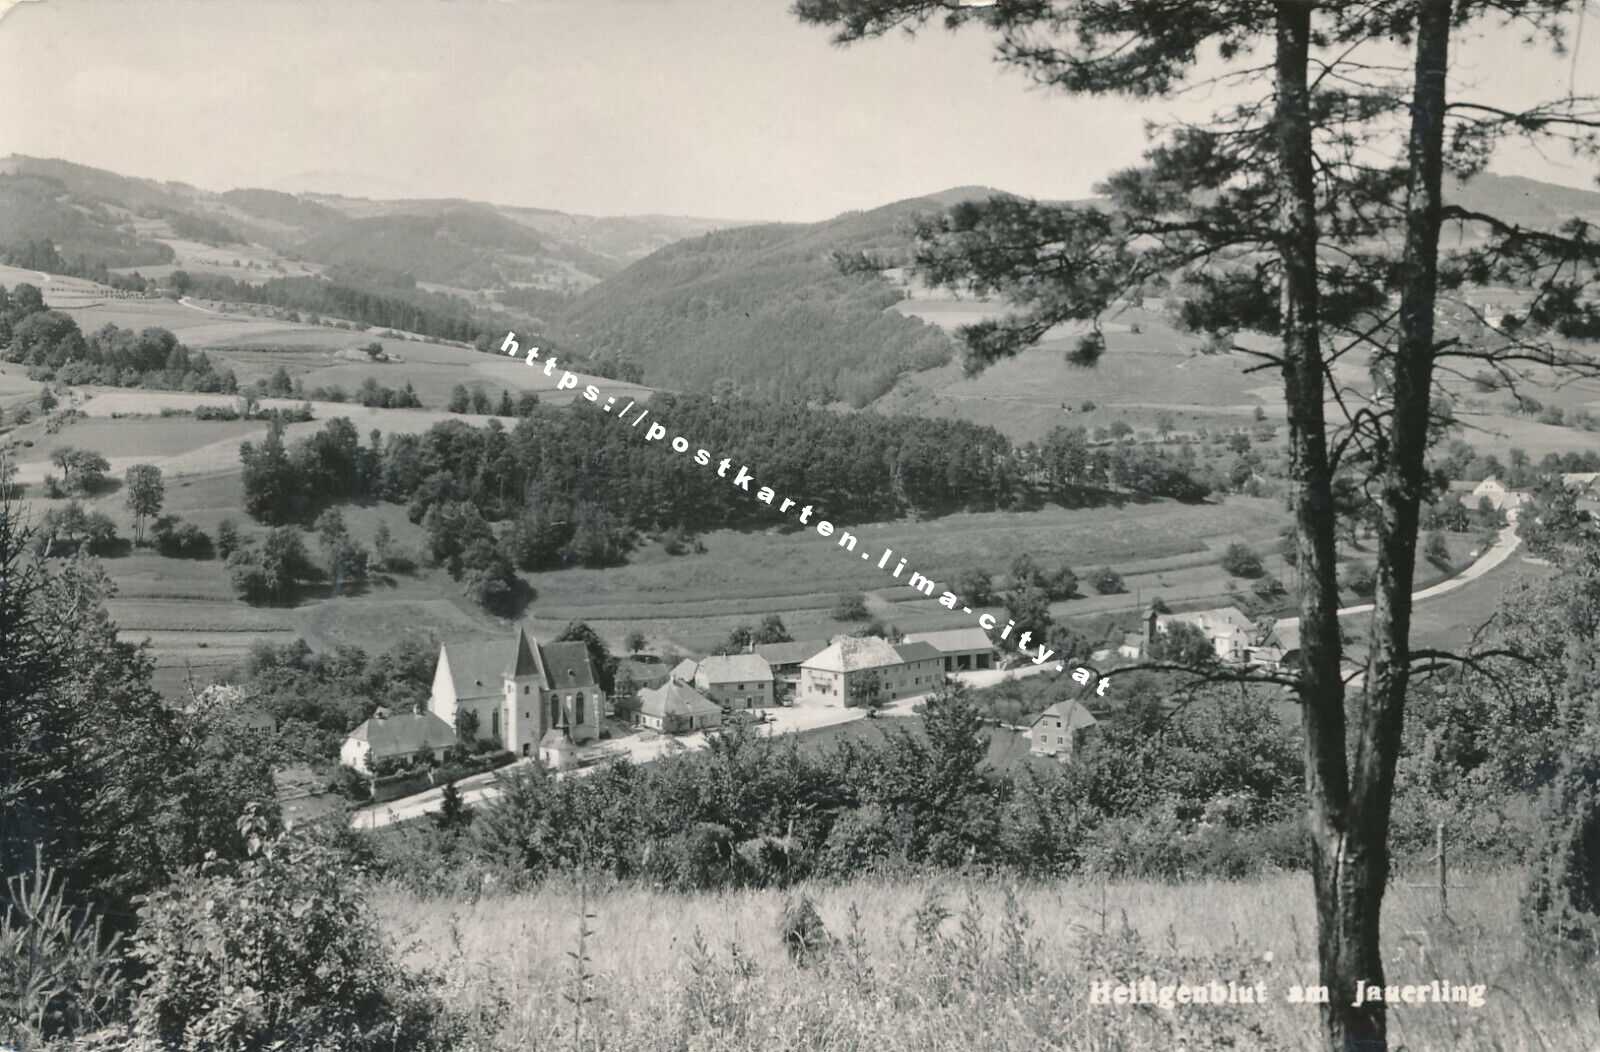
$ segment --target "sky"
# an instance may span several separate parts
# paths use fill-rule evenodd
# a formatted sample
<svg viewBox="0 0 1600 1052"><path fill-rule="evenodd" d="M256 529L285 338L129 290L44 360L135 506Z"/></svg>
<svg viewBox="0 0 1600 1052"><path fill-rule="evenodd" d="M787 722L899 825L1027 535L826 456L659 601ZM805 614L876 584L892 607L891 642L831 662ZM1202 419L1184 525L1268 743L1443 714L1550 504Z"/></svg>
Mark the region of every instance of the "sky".
<svg viewBox="0 0 1600 1052"><path fill-rule="evenodd" d="M42 0L16 5L0 24L0 152L50 157L218 190L244 186L396 196L459 197L601 215L652 213L735 219L808 221L959 185L985 185L1041 198L1082 198L1111 170L1139 160L1146 121L1197 117L1220 101L1216 96L1150 104L1049 94L993 61L992 39L975 27L953 34L938 28L838 48L823 28L800 25L784 0ZM1492 33L1459 46L1456 78L1480 97L1516 101L1562 93L1576 70L1576 90L1600 93L1600 59L1580 62L1518 47L1514 35ZM1504 152L1494 170L1593 188L1596 165L1523 149ZM1600 5L1591 5L1590 47L1600 57Z"/></svg>

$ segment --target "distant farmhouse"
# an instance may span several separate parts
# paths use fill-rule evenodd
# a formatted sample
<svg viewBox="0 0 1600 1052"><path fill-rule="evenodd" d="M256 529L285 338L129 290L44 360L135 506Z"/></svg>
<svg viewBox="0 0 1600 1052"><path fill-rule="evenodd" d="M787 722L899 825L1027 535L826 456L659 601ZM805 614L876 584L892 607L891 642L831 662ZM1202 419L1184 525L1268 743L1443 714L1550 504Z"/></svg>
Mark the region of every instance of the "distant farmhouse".
<svg viewBox="0 0 1600 1052"><path fill-rule="evenodd" d="M375 763L394 760L409 761L428 759L443 763L446 751L457 744L457 734L454 726L431 713L391 715L381 707L375 715L358 726L346 739L341 749L341 762L345 766L371 775Z"/></svg>
<svg viewBox="0 0 1600 1052"><path fill-rule="evenodd" d="M695 688L722 708L732 709L765 708L774 704L774 674L767 660L754 653L742 654L709 656L698 662L693 679Z"/></svg>
<svg viewBox="0 0 1600 1052"><path fill-rule="evenodd" d="M452 728L458 726L458 714L469 711L476 716L479 736L491 738L516 755L531 758L552 729L577 745L599 737L604 698L583 642L538 643L520 626L510 638L452 643L441 645L429 706L430 712Z"/></svg>
<svg viewBox="0 0 1600 1052"><path fill-rule="evenodd" d="M852 707L930 692L943 683L945 655L929 644L906 642L897 647L878 637L839 637L824 650L802 662L800 689L796 696L797 702Z"/></svg>
<svg viewBox="0 0 1600 1052"><path fill-rule="evenodd" d="M903 643L924 643L934 648L943 659L944 671L949 672L996 668L998 661L998 649L984 629L975 627L906 634Z"/></svg>
<svg viewBox="0 0 1600 1052"><path fill-rule="evenodd" d="M1172 624L1188 624L1202 632L1211 644L1219 662L1231 664L1247 664L1276 668L1298 659L1298 625L1296 621L1254 622L1236 606L1231 606L1171 614L1159 614L1153 609L1147 609L1143 634L1128 633L1117 650L1119 656L1134 658L1148 655L1155 638L1169 631Z"/></svg>
<svg viewBox="0 0 1600 1052"><path fill-rule="evenodd" d="M774 687L785 686L792 697L799 684L801 663L825 649L829 644L829 640L812 640L781 643L756 645L752 652L767 662L774 678Z"/></svg>
<svg viewBox="0 0 1600 1052"><path fill-rule="evenodd" d="M674 674L661 686L640 691L632 719L639 725L662 733L675 734L712 729L722 725L723 708L705 696Z"/></svg>
<svg viewBox="0 0 1600 1052"><path fill-rule="evenodd" d="M1037 716L1027 732L1031 742L1030 753L1052 757L1062 762L1070 762L1082 733L1094 727L1099 721L1077 700L1064 700L1049 707Z"/></svg>
<svg viewBox="0 0 1600 1052"><path fill-rule="evenodd" d="M1491 507L1498 511L1508 511L1518 509L1530 496L1524 491L1512 490L1497 478L1491 477L1481 481L1459 497L1461 502L1469 508L1477 508L1482 500L1487 499Z"/></svg>

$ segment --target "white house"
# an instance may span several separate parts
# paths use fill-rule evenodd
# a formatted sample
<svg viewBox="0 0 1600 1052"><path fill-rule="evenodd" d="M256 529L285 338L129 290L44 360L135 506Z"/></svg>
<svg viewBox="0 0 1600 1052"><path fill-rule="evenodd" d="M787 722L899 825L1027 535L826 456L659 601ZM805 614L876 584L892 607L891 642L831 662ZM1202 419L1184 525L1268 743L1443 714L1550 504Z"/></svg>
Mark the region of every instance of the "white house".
<svg viewBox="0 0 1600 1052"><path fill-rule="evenodd" d="M765 708L774 705L774 676L771 668L765 659L753 652L729 655L716 655L707 657L697 663L692 679L695 688L719 706L732 709Z"/></svg>
<svg viewBox="0 0 1600 1052"><path fill-rule="evenodd" d="M443 762L446 751L458 743L455 728L431 713L391 715L381 708L373 717L365 721L351 732L341 747L341 761L344 766L370 774L374 762L398 759L410 760L428 757L437 762Z"/></svg>
<svg viewBox="0 0 1600 1052"><path fill-rule="evenodd" d="M1183 623L1193 625L1205 634L1212 645L1219 660L1227 662L1241 662L1246 661L1257 634L1255 623L1235 606L1224 607L1176 614L1156 614L1153 610L1148 616L1148 635L1151 640L1158 634L1164 634L1172 623Z"/></svg>
<svg viewBox="0 0 1600 1052"><path fill-rule="evenodd" d="M1064 700L1051 706L1034 719L1028 731L1031 753L1053 757L1064 762L1070 762L1081 733L1097 724L1095 717L1077 700Z"/></svg>
<svg viewBox="0 0 1600 1052"><path fill-rule="evenodd" d="M441 644L429 707L433 714L455 728L459 712L469 711L477 717L477 736L491 738L518 756L532 757L548 731L562 726L575 744L598 738L604 699L585 644L576 641L539 644L520 625L510 638Z"/></svg>

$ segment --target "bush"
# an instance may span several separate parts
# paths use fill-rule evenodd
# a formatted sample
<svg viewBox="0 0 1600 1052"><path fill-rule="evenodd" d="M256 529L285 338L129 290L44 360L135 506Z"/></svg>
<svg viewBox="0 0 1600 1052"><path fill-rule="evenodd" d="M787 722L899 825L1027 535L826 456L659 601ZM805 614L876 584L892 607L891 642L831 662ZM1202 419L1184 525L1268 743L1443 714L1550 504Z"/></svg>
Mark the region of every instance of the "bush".
<svg viewBox="0 0 1600 1052"><path fill-rule="evenodd" d="M176 516L166 515L159 518L151 525L151 536L159 553L164 556L176 558L204 559L212 557L213 547L210 537L195 524L183 521Z"/></svg>
<svg viewBox="0 0 1600 1052"><path fill-rule="evenodd" d="M240 824L249 846L249 858L236 865L213 862L143 899L133 955L145 970L134 1011L134 1034L164 1047L243 1052L269 1048L368 1050L441 1050L465 1043L469 1029L446 1005L437 977L407 971L399 962L342 859L333 849L294 832L268 840L249 814Z"/></svg>
<svg viewBox="0 0 1600 1052"><path fill-rule="evenodd" d="M48 1037L69 1037L102 1024L124 994L116 938L102 939L101 923L91 909L79 914L67 901L66 889L53 868L45 866L37 849L33 871L11 877L6 883L8 907L0 915L0 1040L28 1047Z"/></svg>
<svg viewBox="0 0 1600 1052"><path fill-rule="evenodd" d="M1241 543L1236 542L1229 545L1223 554L1220 565L1231 576L1247 578L1258 578L1265 572L1261 558L1253 549Z"/></svg>
<svg viewBox="0 0 1600 1052"><path fill-rule="evenodd" d="M1125 592L1124 582L1120 575L1109 567L1103 567L1090 574L1090 580L1091 584L1099 594L1117 594Z"/></svg>
<svg viewBox="0 0 1600 1052"><path fill-rule="evenodd" d="M1451 558L1449 549L1443 533L1436 530L1429 533L1426 538L1424 550L1425 556L1431 561L1442 568L1447 568L1450 564Z"/></svg>
<svg viewBox="0 0 1600 1052"><path fill-rule="evenodd" d="M1564 945L1591 959L1600 955L1600 749L1589 743L1567 766L1541 800L1540 842L1537 846L1522 903L1523 920L1531 935L1540 940Z"/></svg>
<svg viewBox="0 0 1600 1052"><path fill-rule="evenodd" d="M1344 586L1355 595L1364 598L1371 597L1375 591L1376 581L1375 574L1372 568L1364 563L1356 563L1347 567L1344 572Z"/></svg>
<svg viewBox="0 0 1600 1052"><path fill-rule="evenodd" d="M837 621L865 621L869 616L865 596L860 593L846 595L840 595L830 615Z"/></svg>
<svg viewBox="0 0 1600 1052"><path fill-rule="evenodd" d="M1252 587L1253 593L1259 598L1266 601L1276 600L1286 594L1285 586L1276 576L1268 575L1258 579Z"/></svg>

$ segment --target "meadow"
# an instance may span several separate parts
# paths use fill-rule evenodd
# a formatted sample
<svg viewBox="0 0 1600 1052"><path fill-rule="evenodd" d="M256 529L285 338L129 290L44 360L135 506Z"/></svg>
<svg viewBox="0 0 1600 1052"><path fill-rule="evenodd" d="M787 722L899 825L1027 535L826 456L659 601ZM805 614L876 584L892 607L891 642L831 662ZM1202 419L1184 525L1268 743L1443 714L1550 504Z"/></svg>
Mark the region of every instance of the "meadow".
<svg viewBox="0 0 1600 1052"><path fill-rule="evenodd" d="M409 949L412 962L444 970L463 1006L480 1007L498 998L506 1010L497 1036L503 1048L683 1049L1062 1050L1089 1052L1228 1048L1261 1052L1320 1047L1317 1011L1285 1000L1290 985L1316 983L1310 879L1299 873L1241 882L1152 883L1079 880L1007 886L983 878L862 876L850 882L795 888L813 900L832 944L808 965L790 960L779 932L785 893L769 890L683 896L632 886L601 887L581 897L572 883L551 883L523 895L486 894L470 901L378 891L372 899L385 929ZM1398 874L1384 907L1386 980L1395 983L1481 983L1487 987L1483 1008L1456 1004L1398 1005L1390 1011L1392 1047L1413 1052L1521 1051L1588 1052L1600 1044L1592 974L1534 953L1522 939L1515 912L1522 875L1513 869L1457 873L1448 918L1439 918L1423 872ZM1147 976L1162 982L1224 980L1265 983L1269 1000L1261 1006L1130 1007L1088 1005L1090 983ZM572 953L587 958L580 990ZM580 917L587 911L588 936L579 944ZM563 995L593 998L577 1010Z"/></svg>

